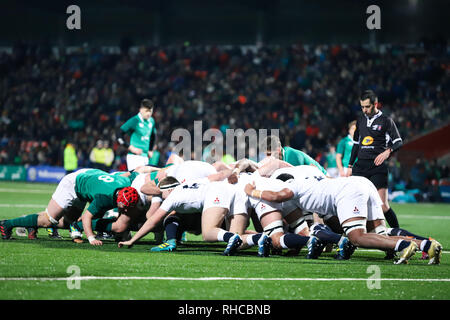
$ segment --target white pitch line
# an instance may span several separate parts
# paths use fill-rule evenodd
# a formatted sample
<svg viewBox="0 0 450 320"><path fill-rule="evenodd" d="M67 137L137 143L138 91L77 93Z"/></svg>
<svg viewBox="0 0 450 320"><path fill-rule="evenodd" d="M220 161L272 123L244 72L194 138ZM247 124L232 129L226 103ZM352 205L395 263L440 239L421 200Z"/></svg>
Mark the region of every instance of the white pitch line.
<svg viewBox="0 0 450 320"><path fill-rule="evenodd" d="M47 194L52 193L55 191L53 190L33 189L12 189L0 188L0 192L15 193L19 193L21 194L28 193Z"/></svg>
<svg viewBox="0 0 450 320"><path fill-rule="evenodd" d="M253 278L231 277L202 277L198 278L186 277L147 277L143 276L129 277L119 277L84 276L80 277L62 277L58 278L34 277L23 278L19 277L15 277L8 278L6 277L0 278L0 281L72 281L95 280L158 280L181 281L368 281L368 278ZM383 281L421 282L450 282L450 279L445 278L441 279L416 279L394 278L382 278L376 279L370 278L370 281L376 280Z"/></svg>
<svg viewBox="0 0 450 320"><path fill-rule="evenodd" d="M0 204L0 207L6 207L11 208L9 207L26 208L38 208L45 207L48 205L46 204Z"/></svg>
<svg viewBox="0 0 450 320"><path fill-rule="evenodd" d="M414 215L398 215L399 218L416 219L436 219L440 220L442 219L446 220L450 219L450 216L434 216L422 215L418 216Z"/></svg>

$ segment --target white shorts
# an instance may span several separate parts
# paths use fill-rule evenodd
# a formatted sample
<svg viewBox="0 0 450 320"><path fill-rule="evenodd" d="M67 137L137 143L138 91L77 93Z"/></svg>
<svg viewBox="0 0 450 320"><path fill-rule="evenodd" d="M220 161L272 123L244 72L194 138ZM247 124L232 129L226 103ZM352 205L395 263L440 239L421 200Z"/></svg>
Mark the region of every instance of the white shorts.
<svg viewBox="0 0 450 320"><path fill-rule="evenodd" d="M83 210L86 204L86 202L80 200L77 196L75 190L76 177L81 173L85 172L91 169L82 169L75 172L69 174L63 177L52 196L52 198L58 205L64 209L71 207L76 207Z"/></svg>
<svg viewBox="0 0 450 320"><path fill-rule="evenodd" d="M346 220L355 217L361 217L365 218L369 221L384 219L384 216L381 205L382 203L378 193L374 185L367 179L363 177L352 176L346 179L353 180L351 185L347 185L345 189L340 193L336 200L336 204L338 217L341 224Z"/></svg>
<svg viewBox="0 0 450 320"><path fill-rule="evenodd" d="M214 207L227 208L230 213L230 209L232 206L234 201L236 189L230 184L227 182L222 181L218 182L211 182L208 186L208 190L206 191L204 203L203 208L203 213L207 209Z"/></svg>
<svg viewBox="0 0 450 320"><path fill-rule="evenodd" d="M140 197L141 202L145 205L149 204L149 202L146 194L142 193L141 191L141 187L148 182L149 182L149 174L139 174L133 181L131 185L131 187L135 188L137 191Z"/></svg>
<svg viewBox="0 0 450 320"><path fill-rule="evenodd" d="M245 192L240 188L238 188L235 184L234 187L236 190L233 202L229 212L229 216L244 214L248 215L248 210L250 206L249 199L249 198Z"/></svg>
<svg viewBox="0 0 450 320"><path fill-rule="evenodd" d="M250 205L254 208L259 220L260 220L262 216L270 212L277 211L281 212L282 214L282 203L271 202L260 199L249 197Z"/></svg>
<svg viewBox="0 0 450 320"><path fill-rule="evenodd" d="M332 168L327 168L327 172L330 177L335 178L339 177L339 169L336 167Z"/></svg>
<svg viewBox="0 0 450 320"><path fill-rule="evenodd" d="M132 154L127 154L126 160L127 162L127 167L128 171L134 170L136 168L140 166L144 166L148 165L149 161L149 159L146 154L145 156Z"/></svg>

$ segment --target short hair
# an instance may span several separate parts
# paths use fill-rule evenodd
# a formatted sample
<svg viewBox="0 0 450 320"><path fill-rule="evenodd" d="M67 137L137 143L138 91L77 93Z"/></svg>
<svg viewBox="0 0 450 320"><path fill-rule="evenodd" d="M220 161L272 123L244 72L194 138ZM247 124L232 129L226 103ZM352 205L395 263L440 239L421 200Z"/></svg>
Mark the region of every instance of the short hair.
<svg viewBox="0 0 450 320"><path fill-rule="evenodd" d="M265 153L271 151L269 152L273 152L275 151L279 148L281 148L281 142L278 136L272 135L268 135L263 141L260 146L260 150Z"/></svg>
<svg viewBox="0 0 450 320"><path fill-rule="evenodd" d="M162 190L174 188L180 184L180 182L175 178L171 176L167 176L160 181L157 186Z"/></svg>
<svg viewBox="0 0 450 320"><path fill-rule="evenodd" d="M371 104L375 103L375 102L378 98L374 91L372 90L365 90L360 96L360 100L363 101L367 99L369 99Z"/></svg>
<svg viewBox="0 0 450 320"><path fill-rule="evenodd" d="M289 180L294 179L294 178L291 174L285 173L283 173L279 175L275 178L280 180L284 182L285 182Z"/></svg>
<svg viewBox="0 0 450 320"><path fill-rule="evenodd" d="M148 99L144 99L141 101L140 108L145 108L152 109L154 108L154 104L152 100Z"/></svg>
<svg viewBox="0 0 450 320"><path fill-rule="evenodd" d="M356 125L357 121L355 120L351 121L348 125L348 129L349 129L354 125Z"/></svg>

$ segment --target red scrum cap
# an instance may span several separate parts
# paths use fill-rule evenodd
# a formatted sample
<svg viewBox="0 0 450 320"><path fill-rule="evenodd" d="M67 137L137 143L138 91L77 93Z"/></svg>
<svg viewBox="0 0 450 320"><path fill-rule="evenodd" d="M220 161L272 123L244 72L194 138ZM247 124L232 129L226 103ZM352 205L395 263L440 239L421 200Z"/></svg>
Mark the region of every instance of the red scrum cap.
<svg viewBox="0 0 450 320"><path fill-rule="evenodd" d="M136 189L132 187L125 187L118 192L117 199L117 204L122 203L125 208L131 207L135 207L139 201L139 197L138 193Z"/></svg>

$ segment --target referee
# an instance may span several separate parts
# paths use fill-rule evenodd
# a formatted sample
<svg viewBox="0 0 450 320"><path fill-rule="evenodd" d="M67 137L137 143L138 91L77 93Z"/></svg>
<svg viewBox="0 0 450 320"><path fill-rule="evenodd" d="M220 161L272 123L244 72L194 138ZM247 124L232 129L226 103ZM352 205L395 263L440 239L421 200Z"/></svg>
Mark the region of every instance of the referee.
<svg viewBox="0 0 450 320"><path fill-rule="evenodd" d="M378 103L378 99L375 93L371 90L365 90L360 97L360 103L362 110L362 114L358 115L357 120L356 127L353 138L354 143L348 167L347 176L363 176L369 179L376 187L383 203L382 208L386 219L391 228L398 228L399 224L395 213L389 205L388 200L388 167L386 161L392 153L398 150L402 145L402 140L394 121L377 109ZM355 164L356 157L358 159Z"/></svg>

